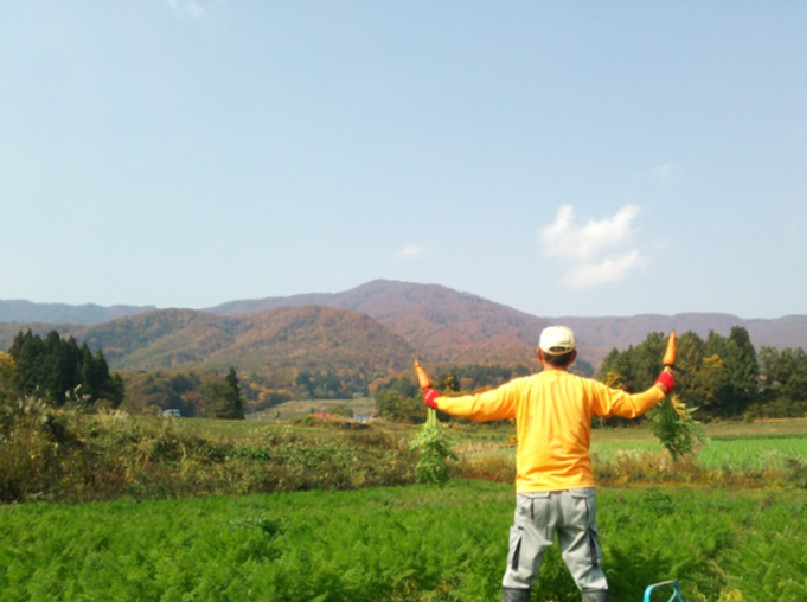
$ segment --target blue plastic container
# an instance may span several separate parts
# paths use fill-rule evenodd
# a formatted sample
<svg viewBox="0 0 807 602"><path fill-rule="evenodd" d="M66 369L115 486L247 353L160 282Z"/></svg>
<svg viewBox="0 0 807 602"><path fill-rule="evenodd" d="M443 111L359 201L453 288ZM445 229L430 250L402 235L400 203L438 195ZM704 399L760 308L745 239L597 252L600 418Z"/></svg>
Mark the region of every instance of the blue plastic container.
<svg viewBox="0 0 807 602"><path fill-rule="evenodd" d="M652 595L654 591L661 590L671 589L672 593L666 602L673 602L677 601L681 602L685 602L680 592L679 584L675 581L667 581L650 585L646 588L643 602L652 602Z"/></svg>

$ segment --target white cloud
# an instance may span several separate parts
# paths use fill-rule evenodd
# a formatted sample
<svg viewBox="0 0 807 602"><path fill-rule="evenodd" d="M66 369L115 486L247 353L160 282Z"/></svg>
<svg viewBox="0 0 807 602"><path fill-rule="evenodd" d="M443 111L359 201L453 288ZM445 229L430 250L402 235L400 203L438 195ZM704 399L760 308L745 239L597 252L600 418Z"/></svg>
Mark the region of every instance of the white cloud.
<svg viewBox="0 0 807 602"><path fill-rule="evenodd" d="M589 219L581 225L577 223L571 205L562 205L559 209L554 222L542 228L539 233L545 256L559 259L567 270L561 281L566 285L578 288L619 281L625 278L628 274L646 263L644 256L636 246L634 240L636 232L632 222L640 211L639 205L628 205L620 209L612 216L599 219Z"/></svg>
<svg viewBox="0 0 807 602"><path fill-rule="evenodd" d="M564 275L562 282L566 285L573 288L583 288L622 280L629 272L642 266L645 262L637 248L623 254L605 258L597 262L585 263L574 266Z"/></svg>
<svg viewBox="0 0 807 602"><path fill-rule="evenodd" d="M410 243L395 253L396 257L404 259L415 259L423 257L427 257L431 255L431 251L417 244Z"/></svg>
<svg viewBox="0 0 807 602"><path fill-rule="evenodd" d="M666 162L656 166L652 170L652 174L653 178L661 183L677 182L680 178L681 172L680 168L675 164L671 162Z"/></svg>
<svg viewBox="0 0 807 602"><path fill-rule="evenodd" d="M639 211L638 205L629 205L622 208L612 217L595 220L589 220L581 227L576 225L572 207L564 204L558 211L555 222L540 231L546 254L576 261L595 260L609 249L621 247L629 240L633 233L631 222Z"/></svg>

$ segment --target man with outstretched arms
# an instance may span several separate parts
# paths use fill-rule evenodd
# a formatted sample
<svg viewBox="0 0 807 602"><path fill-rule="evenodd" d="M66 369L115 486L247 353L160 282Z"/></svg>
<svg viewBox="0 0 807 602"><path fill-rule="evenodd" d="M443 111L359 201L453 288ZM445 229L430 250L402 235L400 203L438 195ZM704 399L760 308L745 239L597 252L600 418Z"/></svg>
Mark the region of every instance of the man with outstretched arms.
<svg viewBox="0 0 807 602"><path fill-rule="evenodd" d="M504 602L527 602L545 550L557 533L564 560L582 594L582 602L607 602L609 598L607 581L601 566L602 557L596 530L595 484L589 454L591 419L595 416L639 417L660 402L674 386L672 371L663 371L652 387L636 395L611 388L593 379L581 377L568 371L576 357L575 339L572 330L564 326L548 326L540 335L537 353L543 370L535 375L515 379L493 390L461 397L444 397L438 391L428 388L424 390L424 403L449 414L479 421L486 421L515 418L518 438L516 487L517 498L502 589Z"/></svg>

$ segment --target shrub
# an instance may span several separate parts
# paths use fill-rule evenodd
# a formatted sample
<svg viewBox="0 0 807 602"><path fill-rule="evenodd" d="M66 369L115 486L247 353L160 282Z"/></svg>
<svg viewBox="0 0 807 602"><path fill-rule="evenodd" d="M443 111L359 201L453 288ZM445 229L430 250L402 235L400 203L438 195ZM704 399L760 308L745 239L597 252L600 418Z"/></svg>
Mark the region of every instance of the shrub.
<svg viewBox="0 0 807 602"><path fill-rule="evenodd" d="M204 438L181 426L183 421L152 417L132 417L120 411L102 411L91 416L77 409L55 409L38 400L28 399L20 402L2 404L0 412L0 437L4 450L0 463L0 502L39 500L68 501L104 500L124 496L139 498L170 498L211 494L268 492L313 489L345 489L375 485L394 485L414 482L415 456L390 435L364 430L327 429L300 434L288 429L265 429L246 441Z"/></svg>

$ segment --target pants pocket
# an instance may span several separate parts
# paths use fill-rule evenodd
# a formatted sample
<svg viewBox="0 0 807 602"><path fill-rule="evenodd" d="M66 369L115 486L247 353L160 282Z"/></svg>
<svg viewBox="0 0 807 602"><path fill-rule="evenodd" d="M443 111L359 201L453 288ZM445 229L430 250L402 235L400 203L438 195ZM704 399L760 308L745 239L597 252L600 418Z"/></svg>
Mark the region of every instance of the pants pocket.
<svg viewBox="0 0 807 602"><path fill-rule="evenodd" d="M588 531L589 549L589 554L593 568L598 568L602 566L602 551L599 543L599 539L595 528L591 527Z"/></svg>
<svg viewBox="0 0 807 602"><path fill-rule="evenodd" d="M521 554L521 549L523 541L524 532L522 528L514 526L510 531L510 536L508 558L508 566L511 571L518 574Z"/></svg>
<svg viewBox="0 0 807 602"><path fill-rule="evenodd" d="M571 524L585 526L595 530L596 520L596 515L595 492L594 488L577 488L569 490L569 496L571 499L571 512L567 519Z"/></svg>

